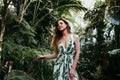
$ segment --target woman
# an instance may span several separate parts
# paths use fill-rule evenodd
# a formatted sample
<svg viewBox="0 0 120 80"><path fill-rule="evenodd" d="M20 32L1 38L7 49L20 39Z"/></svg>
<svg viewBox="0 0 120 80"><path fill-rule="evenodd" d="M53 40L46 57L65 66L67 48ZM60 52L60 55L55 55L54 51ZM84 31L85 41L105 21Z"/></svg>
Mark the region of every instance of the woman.
<svg viewBox="0 0 120 80"><path fill-rule="evenodd" d="M47 55L43 55L36 57L39 59L50 59L57 58L55 62L54 68L53 75L54 80L78 80L78 76L76 71L76 67L79 57L80 50L79 37L76 35L72 34L71 29L70 31L70 27L67 21L63 19L60 19L56 21L55 26L54 36L52 42L52 44L51 44L55 52L53 54Z"/></svg>

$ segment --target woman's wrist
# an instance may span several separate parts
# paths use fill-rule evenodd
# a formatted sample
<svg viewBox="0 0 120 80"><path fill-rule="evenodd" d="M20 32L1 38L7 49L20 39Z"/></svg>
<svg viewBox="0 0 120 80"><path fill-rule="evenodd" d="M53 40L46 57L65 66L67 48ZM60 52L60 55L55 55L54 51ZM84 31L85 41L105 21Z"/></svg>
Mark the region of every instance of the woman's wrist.
<svg viewBox="0 0 120 80"><path fill-rule="evenodd" d="M71 67L72 69L76 69L72 66Z"/></svg>
<svg viewBox="0 0 120 80"><path fill-rule="evenodd" d="M43 54L41 58L44 59L45 59L45 56Z"/></svg>
<svg viewBox="0 0 120 80"><path fill-rule="evenodd" d="M44 59L46 57L44 55L40 55L36 58L40 59Z"/></svg>

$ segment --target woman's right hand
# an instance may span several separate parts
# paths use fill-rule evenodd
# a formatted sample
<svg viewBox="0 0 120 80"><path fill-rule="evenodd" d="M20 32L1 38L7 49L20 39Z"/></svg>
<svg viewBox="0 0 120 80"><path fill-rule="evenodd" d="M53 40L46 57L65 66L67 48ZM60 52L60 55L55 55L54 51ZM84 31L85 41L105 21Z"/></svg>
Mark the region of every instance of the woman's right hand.
<svg viewBox="0 0 120 80"><path fill-rule="evenodd" d="M46 57L42 55L39 55L38 57L37 55L37 59L44 59Z"/></svg>

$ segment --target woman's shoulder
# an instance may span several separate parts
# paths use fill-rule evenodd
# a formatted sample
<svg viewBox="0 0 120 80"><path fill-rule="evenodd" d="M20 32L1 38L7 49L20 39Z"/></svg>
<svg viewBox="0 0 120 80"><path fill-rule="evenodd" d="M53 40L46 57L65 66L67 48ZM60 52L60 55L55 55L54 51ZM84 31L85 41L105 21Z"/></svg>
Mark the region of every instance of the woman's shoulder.
<svg viewBox="0 0 120 80"><path fill-rule="evenodd" d="M73 34L74 39L79 39L79 36L77 34Z"/></svg>
<svg viewBox="0 0 120 80"><path fill-rule="evenodd" d="M73 35L74 39L74 41L77 45L79 42L79 36L76 34Z"/></svg>

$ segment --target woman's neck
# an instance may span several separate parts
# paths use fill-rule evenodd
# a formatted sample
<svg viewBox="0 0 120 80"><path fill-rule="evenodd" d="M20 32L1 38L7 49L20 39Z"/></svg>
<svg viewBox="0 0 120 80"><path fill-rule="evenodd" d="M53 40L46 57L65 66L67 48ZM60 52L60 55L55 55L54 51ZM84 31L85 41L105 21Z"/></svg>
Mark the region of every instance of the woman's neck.
<svg viewBox="0 0 120 80"><path fill-rule="evenodd" d="M65 31L63 32L62 33L62 37L67 37L71 34L73 33L66 31Z"/></svg>
<svg viewBox="0 0 120 80"><path fill-rule="evenodd" d="M63 32L62 30L62 36L67 36L69 33L66 28Z"/></svg>

